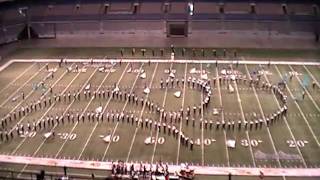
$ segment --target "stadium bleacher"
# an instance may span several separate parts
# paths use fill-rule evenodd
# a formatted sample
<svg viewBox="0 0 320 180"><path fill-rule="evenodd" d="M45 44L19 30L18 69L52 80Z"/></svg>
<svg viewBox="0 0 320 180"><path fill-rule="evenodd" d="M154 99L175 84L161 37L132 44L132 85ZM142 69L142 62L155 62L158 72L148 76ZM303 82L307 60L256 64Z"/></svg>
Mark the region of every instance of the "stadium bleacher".
<svg viewBox="0 0 320 180"><path fill-rule="evenodd" d="M214 13L215 14L219 13L218 4L219 3L211 2L196 2L194 3L195 9L195 14L199 13L206 14L210 14Z"/></svg>
<svg viewBox="0 0 320 180"><path fill-rule="evenodd" d="M46 34L52 36L52 34L88 34L88 32L97 33L105 31L120 31L127 32L147 30L152 31L160 31L164 29L163 21L190 21L192 26L192 31L215 30L234 30L245 31L250 30L254 27L255 31L273 31L287 34L291 32L307 32L314 33L315 27L315 21L318 21L315 15L318 10L318 6L311 2L302 3L302 1L296 1L285 4L281 2L267 1L261 1L253 3L246 1L225 1L221 3L217 1L198 1L194 2L194 12L193 16L188 16L188 6L187 2L175 1L147 1L134 2L121 0L104 2L100 1L59 1L55 2L47 1L40 1L34 4L18 2L10 3L12 2L3 3L0 7L0 22L3 28L2 40L11 41L17 34L21 28L10 28L9 25L13 25L26 23L27 18L19 10L20 7L26 8L30 23L36 31L42 38ZM291 23L283 23L289 20ZM7 29L10 29L10 33L7 33ZM133 19L134 21L127 22Z"/></svg>
<svg viewBox="0 0 320 180"><path fill-rule="evenodd" d="M225 13L236 14L248 14L250 11L250 7L248 3L226 3L224 7L225 9Z"/></svg>
<svg viewBox="0 0 320 180"><path fill-rule="evenodd" d="M187 3L181 2L172 2L170 5L170 13L175 14L182 14L187 13Z"/></svg>
<svg viewBox="0 0 320 180"><path fill-rule="evenodd" d="M142 14L161 14L162 12L162 3L158 2L143 2L145 3L141 3L140 12Z"/></svg>

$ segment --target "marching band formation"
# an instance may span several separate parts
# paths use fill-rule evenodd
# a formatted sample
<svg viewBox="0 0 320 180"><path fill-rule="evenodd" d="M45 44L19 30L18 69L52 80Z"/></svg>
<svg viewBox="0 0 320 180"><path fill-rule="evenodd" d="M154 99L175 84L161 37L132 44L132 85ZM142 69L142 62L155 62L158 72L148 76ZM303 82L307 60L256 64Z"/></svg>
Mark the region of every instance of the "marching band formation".
<svg viewBox="0 0 320 180"><path fill-rule="evenodd" d="M65 93L53 93L52 88L48 89L53 96L44 97L36 101L34 101L8 114L2 118L0 122L2 131L0 133L0 141L8 141L16 136L22 135L26 132L37 131L51 127L67 123L103 122L117 122L126 123L146 129L153 129L161 133L180 139L181 144L193 151L194 140L174 125L182 121L185 125L206 130L217 130L221 129L232 130L236 128L240 130L243 128L247 130L262 128L264 123L267 127L287 114L287 107L286 105L287 97L282 91L283 87L279 85L273 85L265 82L261 82L260 77L247 79L245 76L231 74L225 74L213 79L200 79L193 77L188 77L185 82L184 78L180 79L175 77L173 73L169 70L169 77L165 80L161 79L160 84L161 89L178 87L186 85L189 88L200 91L203 95L202 101L197 105L189 106L184 109L182 108L177 111L170 111L161 106L157 103L147 98L140 97L134 92L130 93L122 90L114 84L112 89L92 90L90 83L85 87L83 91L69 91ZM258 89L274 93L283 106L278 110L270 115L266 115L266 119L258 119L247 121L236 120L228 121L215 121L202 119L201 112L210 112L209 104L212 97L212 86L215 87L216 83L227 84L229 89L232 81L236 81L236 83L248 85L249 87L254 86ZM41 109L45 109L56 103L70 103L74 101L84 101L92 99L113 100L127 102L135 106L146 106L149 112L156 114L159 120L148 118L140 118L131 113L115 111L98 112L94 111L82 112L68 112L61 114L48 115L41 119L31 122L22 123L15 126L13 130L7 131L8 124L32 113L36 112ZM54 132L50 132L54 136Z"/></svg>

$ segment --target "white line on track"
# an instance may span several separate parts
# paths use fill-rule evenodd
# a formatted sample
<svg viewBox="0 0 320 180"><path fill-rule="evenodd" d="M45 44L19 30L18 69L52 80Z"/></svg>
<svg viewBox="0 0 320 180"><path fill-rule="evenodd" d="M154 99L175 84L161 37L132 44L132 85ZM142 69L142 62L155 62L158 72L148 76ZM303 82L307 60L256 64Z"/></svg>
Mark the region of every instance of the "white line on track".
<svg viewBox="0 0 320 180"><path fill-rule="evenodd" d="M254 85L252 85L252 89L254 93L256 100L257 100L260 111L260 113L263 119L267 129L268 135L270 139L274 153L277 155L277 160L276 158L279 167L282 168L282 167L281 163L279 159L278 152L274 143L274 141L272 135L271 135L269 127L267 125L266 119L264 113L264 111L263 111L261 103L258 96ZM251 76L248 69L247 65L245 65L246 73L247 71L247 76L251 78ZM283 179L286 179L285 176L282 176Z"/></svg>
<svg viewBox="0 0 320 180"><path fill-rule="evenodd" d="M0 90L0 94L2 94L2 92L8 88L8 87L12 85L19 79L27 72L37 63L34 63L32 64L21 73L20 74L19 76L18 76L3 88Z"/></svg>
<svg viewBox="0 0 320 180"><path fill-rule="evenodd" d="M38 75L45 67L44 65L43 67L36 72L35 72L33 76L31 76L28 80L27 79L23 85L22 85L15 91L4 101L3 102L0 106L0 108L4 106L9 100L11 100L14 95L22 89L25 85L29 83L29 81L30 81ZM28 94L29 96L33 91L33 90Z"/></svg>
<svg viewBox="0 0 320 180"><path fill-rule="evenodd" d="M223 107L222 97L220 85L219 80L219 70L216 66L215 70L216 72L216 83L218 87L217 89L218 89L219 98L220 106L221 107ZM227 130L223 129L225 143L225 147L226 153L227 163L228 167L230 167L230 163L229 152L228 148L226 144L227 142L227 138L226 131ZM221 120L224 121L224 112L225 111L221 112Z"/></svg>
<svg viewBox="0 0 320 180"><path fill-rule="evenodd" d="M93 134L99 123L100 122L96 122L96 123L89 136L86 141L86 142L81 151L78 157L78 161L82 156L82 155L86 148L89 142L90 141ZM129 63L128 63L125 68L119 79L117 83L118 86L123 77L126 71L127 71L127 67L129 66ZM101 114L105 114L104 113L112 98L111 96L110 96L101 113ZM108 72L107 77L106 75L102 83L98 88L98 91L101 87L101 86L104 82L108 76L110 72Z"/></svg>
<svg viewBox="0 0 320 180"><path fill-rule="evenodd" d="M112 143L112 141L110 141L107 146L107 147L104 152L102 159L103 162L109 149ZM134 81L129 93L130 94L132 93L136 83L139 78L139 75L141 74L138 73L135 79L135 81ZM119 122L117 122L113 130L111 137L114 137L116 131L119 124ZM121 112L125 112L124 111L128 103L129 99L127 99L127 101L125 103ZM140 73L144 65L144 63L142 63L139 69L139 71Z"/></svg>
<svg viewBox="0 0 320 180"><path fill-rule="evenodd" d="M158 141L157 138L158 140L158 131L157 129L156 135L156 139L154 144L153 153L151 159L151 163L153 163L155 154ZM163 109L166 103L166 100L168 88L167 86L166 88L163 101L162 105ZM160 113L160 124L162 121L162 116ZM172 69L173 65L173 63L170 64L170 69Z"/></svg>
<svg viewBox="0 0 320 180"><path fill-rule="evenodd" d="M233 81L236 91L237 96L237 100L239 104L241 115L243 121L246 121L244 114L244 113L241 100L240 95L238 89L237 82L235 81ZM247 143L249 144L249 148L253 163L254 167L256 167L255 157L254 159L254 157L252 148L251 143ZM251 142L250 137L247 129L245 132L245 133L247 137L248 142ZM231 69L233 73L234 71L232 65L231 64Z"/></svg>
<svg viewBox="0 0 320 180"><path fill-rule="evenodd" d="M314 133L314 132L309 123L299 104L295 101L293 100L294 103L298 109L303 118L307 125L309 129L309 131L310 131L318 146L319 147L320 147L320 143L319 143L318 139ZM286 85L286 89L287 89L292 99L294 99L294 97L289 87L287 86L289 85ZM283 78L277 66L278 65L274 65L276 70L277 70L278 74L279 74L280 78Z"/></svg>
<svg viewBox="0 0 320 180"><path fill-rule="evenodd" d="M188 63L186 63L185 66L184 81L183 93L182 102L182 108L184 108L185 100L185 94L186 90L187 78L186 80L187 73L187 69ZM180 163L179 162L180 152L181 141L181 138L179 138L178 141L177 155L176 160L176 164ZM183 120L181 120L180 123L179 128L179 132L182 132L182 128Z"/></svg>
<svg viewBox="0 0 320 180"><path fill-rule="evenodd" d="M80 91L81 92L85 87L98 69L99 68L96 68L87 80L83 85ZM44 139L33 154L32 153L32 157L36 155L39 150L40 150L44 143L45 143L46 139ZM65 114L75 101L74 98L73 100L65 110L62 115L64 116ZM28 165L27 163L23 168L18 175L18 178ZM68 84L71 85L76 78L77 77L80 75L80 71L75 78ZM41 118L41 119L50 111L50 107L46 112ZM57 127L57 123L51 130L52 131ZM51 107L52 107L56 104L54 102ZM68 89L69 85L65 90L64 92ZM62 92L61 94L63 94Z"/></svg>
<svg viewBox="0 0 320 180"><path fill-rule="evenodd" d="M130 146L129 150L127 155L126 162L128 162L133 146L135 139L136 136L139 129L139 121L138 124L135 130ZM157 62L154 72L153 70L153 74L151 80L149 84L149 88L151 87L156 73L158 65L158 64ZM142 109L139 116L139 118L140 120L142 116L146 105L146 100L143 105ZM147 94L145 99L148 99L149 95L150 94ZM156 139L158 139L157 137Z"/></svg>
<svg viewBox="0 0 320 180"><path fill-rule="evenodd" d="M284 116L283 118L286 125L289 131L291 136L294 141L295 143L296 141L296 139L293 133L291 128L290 127L286 117ZM301 158L302 162L305 168L306 166L307 168L306 162L303 156L299 147L297 145L296 148ZM272 92L274 99L278 107L278 108L282 108L281 107L277 98L275 94L273 93L275 92ZM264 72L263 74L265 79L267 83L271 83L270 82L268 79L266 74Z"/></svg>
<svg viewBox="0 0 320 180"><path fill-rule="evenodd" d="M299 83L303 88L307 94L314 105L318 111L319 112L320 112L320 108L319 107L309 92L307 88L303 87L303 85L299 77L297 76L295 76L297 79ZM291 71L295 71L290 64L289 66L291 70Z"/></svg>
<svg viewBox="0 0 320 180"><path fill-rule="evenodd" d="M55 87L55 86L65 75L66 73L67 75L67 71L63 73L58 79L58 80L55 81L54 84L51 85L51 87ZM15 126L23 121L27 116L25 116L21 118L12 128L9 132L9 134L13 131L14 131ZM43 95L41 95L40 99L44 97L44 96L50 92L49 88ZM21 103L17 105L12 111L18 107L18 105L22 104Z"/></svg>

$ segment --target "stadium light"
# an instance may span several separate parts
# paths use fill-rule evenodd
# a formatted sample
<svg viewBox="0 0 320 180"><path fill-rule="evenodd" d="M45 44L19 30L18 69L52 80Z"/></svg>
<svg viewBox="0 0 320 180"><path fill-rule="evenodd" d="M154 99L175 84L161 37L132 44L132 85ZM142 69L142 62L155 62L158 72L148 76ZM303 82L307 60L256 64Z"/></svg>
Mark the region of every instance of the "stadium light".
<svg viewBox="0 0 320 180"><path fill-rule="evenodd" d="M194 6L193 2L189 2L188 4L188 8L189 14L190 15L192 16L194 12Z"/></svg>

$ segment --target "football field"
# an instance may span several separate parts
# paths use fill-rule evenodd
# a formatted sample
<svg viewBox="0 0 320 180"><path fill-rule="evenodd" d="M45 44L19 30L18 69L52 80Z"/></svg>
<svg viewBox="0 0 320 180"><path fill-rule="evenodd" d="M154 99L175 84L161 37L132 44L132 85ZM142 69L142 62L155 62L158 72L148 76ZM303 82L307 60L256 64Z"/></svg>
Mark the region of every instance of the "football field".
<svg viewBox="0 0 320 180"><path fill-rule="evenodd" d="M64 59L61 63L59 59L45 60L22 60L11 63L0 72L0 106L1 124L0 155L12 156L41 157L57 159L90 160L109 162L122 161L129 164L139 162L154 164L160 162L175 165L186 163L196 166L221 167L274 168L320 168L320 65L314 64L250 61L243 58L239 61L182 61L165 61L157 60L153 61L125 60L120 61ZM0 168L24 172L45 168L50 172L62 172L60 167L42 167L21 162L21 164L1 163ZM108 175L110 172L81 169L71 169L75 174L93 172L99 175ZM285 84L278 92L272 89L272 85L278 88L278 84ZM279 91L286 96L286 103L280 98ZM287 112L283 113L283 107L287 107Z"/></svg>

